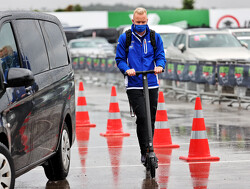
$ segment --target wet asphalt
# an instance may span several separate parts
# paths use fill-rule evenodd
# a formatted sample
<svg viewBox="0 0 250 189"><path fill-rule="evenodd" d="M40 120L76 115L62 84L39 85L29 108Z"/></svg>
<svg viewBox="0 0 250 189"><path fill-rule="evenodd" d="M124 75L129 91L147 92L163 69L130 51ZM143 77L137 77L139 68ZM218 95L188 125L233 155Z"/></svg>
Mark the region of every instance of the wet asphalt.
<svg viewBox="0 0 250 189"><path fill-rule="evenodd" d="M71 188L75 189L88 188L126 189L135 188L147 189L148 188L167 188L171 189L188 188L218 188L233 189L238 188L242 189L250 187L250 111L243 108L239 109L236 103L233 107L229 107L227 102L220 104L216 103L212 104L210 100L202 100L202 107L208 139L210 152L211 156L219 157L221 161L213 162L200 162L188 163L179 159L180 156L188 156L194 113L194 102L187 102L183 100L177 100L171 96L165 96L165 103L168 119L168 126L170 127L172 142L181 146L178 148L156 148L155 152L159 160L159 167L156 171L156 175L155 179L150 178L144 167L140 162L140 155L136 132L135 118L130 117L128 101L124 88L116 87L117 95L121 116L123 133L130 133L130 136L120 137L106 137L100 136L100 133L105 133L107 129L111 91L111 85L95 85L91 80L83 80L84 89L90 120L90 122L96 124L95 128L83 127L77 127L76 135L76 139L71 151L71 161L70 170L67 180L52 182L48 181L41 166L21 176L16 179L16 188L59 188L66 189ZM78 87L78 80L76 80L76 96Z"/></svg>

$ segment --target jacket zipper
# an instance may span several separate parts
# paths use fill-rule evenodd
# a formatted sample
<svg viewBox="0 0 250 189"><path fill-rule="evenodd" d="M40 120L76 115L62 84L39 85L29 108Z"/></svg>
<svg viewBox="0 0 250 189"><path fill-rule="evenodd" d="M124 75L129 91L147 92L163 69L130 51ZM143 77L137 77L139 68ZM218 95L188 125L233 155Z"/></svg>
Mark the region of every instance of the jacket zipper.
<svg viewBox="0 0 250 189"><path fill-rule="evenodd" d="M144 53L147 54L147 44L146 37L143 42L144 48Z"/></svg>

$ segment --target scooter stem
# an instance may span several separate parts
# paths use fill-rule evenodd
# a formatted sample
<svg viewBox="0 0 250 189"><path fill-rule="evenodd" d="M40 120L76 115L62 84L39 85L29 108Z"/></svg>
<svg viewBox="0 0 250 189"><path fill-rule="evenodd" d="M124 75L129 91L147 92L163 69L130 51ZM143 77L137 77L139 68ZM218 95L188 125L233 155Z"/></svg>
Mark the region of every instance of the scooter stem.
<svg viewBox="0 0 250 189"><path fill-rule="evenodd" d="M153 146L153 142L152 129L151 118L150 105L149 96L148 83L147 74L143 74L143 82L144 94L146 105L146 115L147 121L146 125L147 123L148 135L149 135L148 138L149 152L153 152L154 151Z"/></svg>

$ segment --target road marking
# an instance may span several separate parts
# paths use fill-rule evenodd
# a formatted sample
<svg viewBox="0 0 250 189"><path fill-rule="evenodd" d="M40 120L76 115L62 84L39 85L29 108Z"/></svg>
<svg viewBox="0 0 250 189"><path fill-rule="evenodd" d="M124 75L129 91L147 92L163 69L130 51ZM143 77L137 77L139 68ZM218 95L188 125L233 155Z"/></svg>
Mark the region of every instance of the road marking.
<svg viewBox="0 0 250 189"><path fill-rule="evenodd" d="M177 162L173 162L164 164L159 164L159 166L169 166L174 164L175 165L191 164L195 164L212 163L216 164L220 163L218 164L235 163L249 163L250 161L250 160L238 160L224 161L220 161L212 162L214 161L200 162L190 162L188 163L184 161L179 160L181 161ZM94 169L109 168L113 168L117 167L121 168L132 167L145 167L141 164L136 164L132 165L124 165L114 166L110 165L104 166L94 166L78 167L70 167L70 169L83 169L81 168L90 169Z"/></svg>
<svg viewBox="0 0 250 189"><path fill-rule="evenodd" d="M250 161L250 160L236 160L222 161L218 161L212 162L214 161L198 162L188 162L182 161L180 160L179 162L175 161L168 163L164 164L160 164L159 162L159 166L166 166L175 165L192 164L196 164L211 163L218 164L235 163L249 163ZM78 167L80 166L75 167L71 166L70 169L71 171L72 169L75 170L84 168L87 169L94 169L111 168L117 168L136 167L145 167L141 164L136 164L132 165L124 165L114 166L110 165L102 166L94 166ZM33 171L43 171L45 170L41 167L36 167L38 168L33 169Z"/></svg>
<svg viewBox="0 0 250 189"><path fill-rule="evenodd" d="M110 147L106 146L94 146L82 147L78 146L80 147L76 146L72 147L71 149L85 149L85 148L89 149L108 148L118 148L118 147L122 148L135 147L140 147L137 145L123 145L121 146L108 146ZM242 141L220 141L216 142L209 142L209 144L224 144L241 143L250 144L250 142ZM177 143L180 145L188 145L191 143Z"/></svg>

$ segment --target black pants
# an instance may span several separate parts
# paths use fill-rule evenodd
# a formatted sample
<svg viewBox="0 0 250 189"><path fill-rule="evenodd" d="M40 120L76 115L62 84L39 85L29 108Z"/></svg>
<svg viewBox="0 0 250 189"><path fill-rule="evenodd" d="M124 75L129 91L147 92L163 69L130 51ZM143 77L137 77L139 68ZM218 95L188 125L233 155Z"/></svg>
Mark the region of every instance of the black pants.
<svg viewBox="0 0 250 189"><path fill-rule="evenodd" d="M141 153L141 154L145 154L147 150L148 144L148 129L146 123L146 107L143 90L137 89L130 89L132 90L127 90L127 93L130 104L132 107L134 111L137 118L136 120L137 128L137 135L140 147ZM150 106L151 116L152 130L152 134L154 134L154 126L157 108L158 98L158 88L154 89L149 89Z"/></svg>

